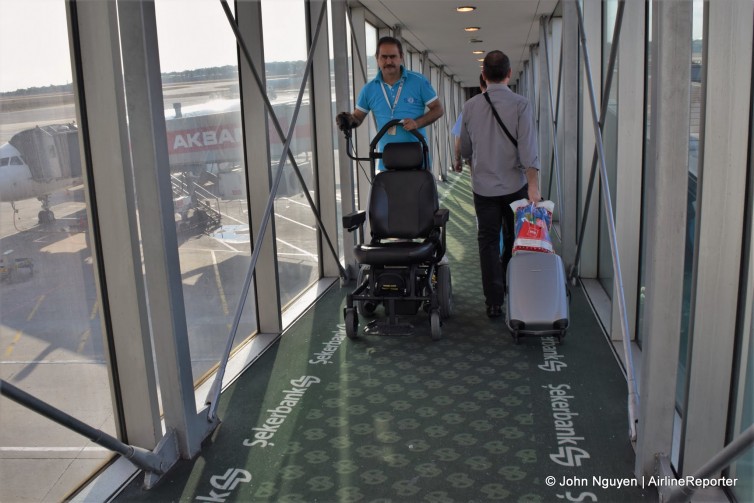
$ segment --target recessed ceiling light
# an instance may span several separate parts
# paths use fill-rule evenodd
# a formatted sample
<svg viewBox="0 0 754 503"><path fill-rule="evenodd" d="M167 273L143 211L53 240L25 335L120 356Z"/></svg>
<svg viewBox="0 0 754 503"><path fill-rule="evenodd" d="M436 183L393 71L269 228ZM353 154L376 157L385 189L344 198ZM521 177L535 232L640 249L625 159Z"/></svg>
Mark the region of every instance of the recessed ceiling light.
<svg viewBox="0 0 754 503"><path fill-rule="evenodd" d="M476 10L476 7L474 6L461 6L456 8L456 10L459 12L470 12Z"/></svg>
<svg viewBox="0 0 754 503"><path fill-rule="evenodd" d="M484 60L484 58L478 58L477 61L479 62L483 62Z"/></svg>
<svg viewBox="0 0 754 503"><path fill-rule="evenodd" d="M479 54L484 54L485 51L481 50L476 50L472 51L472 54L478 55Z"/></svg>
<svg viewBox="0 0 754 503"><path fill-rule="evenodd" d="M484 41L479 39L473 38L469 40L469 43L475 44L476 43L481 43Z"/></svg>
<svg viewBox="0 0 754 503"><path fill-rule="evenodd" d="M465 27L464 30L468 32L474 32L480 30L480 27L471 26L469 27Z"/></svg>

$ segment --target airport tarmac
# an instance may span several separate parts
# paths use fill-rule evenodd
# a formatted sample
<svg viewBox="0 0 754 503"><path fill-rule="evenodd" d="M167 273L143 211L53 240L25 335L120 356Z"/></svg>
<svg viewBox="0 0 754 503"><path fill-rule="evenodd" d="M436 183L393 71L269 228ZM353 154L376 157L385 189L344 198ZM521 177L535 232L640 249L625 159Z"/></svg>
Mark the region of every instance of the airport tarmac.
<svg viewBox="0 0 754 503"><path fill-rule="evenodd" d="M116 433L109 379L106 345L92 257L92 237L87 216L84 185L54 192L50 197L50 206L56 217L52 223L39 224L40 202L34 199L15 202L15 211L8 202L0 203L0 252L8 259L30 259L34 269L19 268L0 282L0 378L110 434ZM179 254L193 374L196 382L214 367L222 355L250 261L251 251L246 199L217 198L221 224L217 228L178 233ZM3 398L0 416L0 502L26 493L29 500L59 500L110 457L111 453L58 425ZM289 168L275 204L275 232L283 306L301 291L318 278L316 221ZM6 112L0 106L0 143L29 125L68 122L74 111L72 103L32 110ZM181 98L183 103L201 99L200 92L227 87L228 83L185 86L165 94L165 102ZM254 309L245 309L236 342L254 333L256 325ZM303 171L310 170L308 153L301 153L296 160ZM28 473L45 474L30 484ZM247 303L254 306L253 288Z"/></svg>

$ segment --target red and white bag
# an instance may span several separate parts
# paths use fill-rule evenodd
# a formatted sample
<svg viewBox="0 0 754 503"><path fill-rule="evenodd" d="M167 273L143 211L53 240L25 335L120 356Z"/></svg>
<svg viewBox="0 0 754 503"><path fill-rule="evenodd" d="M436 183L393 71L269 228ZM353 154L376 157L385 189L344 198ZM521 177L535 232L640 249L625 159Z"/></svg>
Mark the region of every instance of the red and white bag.
<svg viewBox="0 0 754 503"><path fill-rule="evenodd" d="M551 201L541 201L535 205L530 203L527 199L521 199L510 204L515 216L515 239L513 244L512 253L515 254L520 251L529 251L549 253L554 253L549 233L552 223L552 214L555 204Z"/></svg>

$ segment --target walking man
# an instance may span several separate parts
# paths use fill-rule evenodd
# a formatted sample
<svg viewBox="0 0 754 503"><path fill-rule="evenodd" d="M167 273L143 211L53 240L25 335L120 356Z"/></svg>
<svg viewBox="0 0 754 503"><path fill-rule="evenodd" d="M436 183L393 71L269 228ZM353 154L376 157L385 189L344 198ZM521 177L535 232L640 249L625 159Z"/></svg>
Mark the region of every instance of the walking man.
<svg viewBox="0 0 754 503"><path fill-rule="evenodd" d="M475 209L478 221L478 242L483 289L487 315L492 318L501 316L505 293L505 273L510 260L514 236L514 214L509 204L524 197L534 203L541 201L538 178L540 165L533 109L528 99L511 91L508 86L511 75L510 59L500 51L495 50L488 53L484 59L482 74L487 84L487 92L473 97L464 104L461 130L461 156L465 159L470 159L473 170L471 178ZM500 257L500 236L501 228L503 233L504 251ZM460 162L456 170L462 169Z"/></svg>

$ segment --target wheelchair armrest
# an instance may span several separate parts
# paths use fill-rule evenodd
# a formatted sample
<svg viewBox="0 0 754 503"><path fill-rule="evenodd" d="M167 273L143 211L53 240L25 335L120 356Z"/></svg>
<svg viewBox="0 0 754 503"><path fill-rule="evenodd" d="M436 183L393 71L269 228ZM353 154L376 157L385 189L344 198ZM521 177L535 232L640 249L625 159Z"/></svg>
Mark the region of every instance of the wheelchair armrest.
<svg viewBox="0 0 754 503"><path fill-rule="evenodd" d="M351 232L357 229L365 222L366 218L366 211L361 210L343 216L342 219L343 227L349 231L347 232Z"/></svg>
<svg viewBox="0 0 754 503"><path fill-rule="evenodd" d="M440 208L435 212L434 217L434 227L442 227L448 222L449 218L449 213L450 213L449 209L444 208Z"/></svg>

